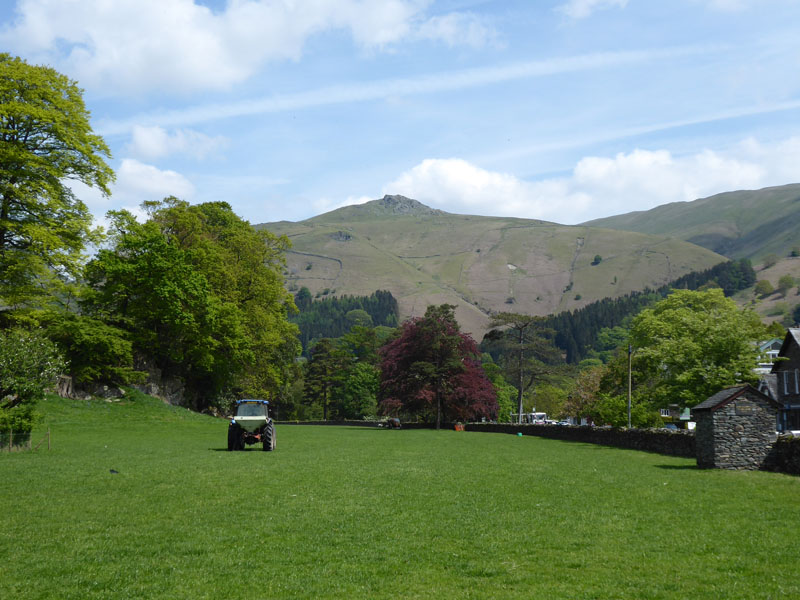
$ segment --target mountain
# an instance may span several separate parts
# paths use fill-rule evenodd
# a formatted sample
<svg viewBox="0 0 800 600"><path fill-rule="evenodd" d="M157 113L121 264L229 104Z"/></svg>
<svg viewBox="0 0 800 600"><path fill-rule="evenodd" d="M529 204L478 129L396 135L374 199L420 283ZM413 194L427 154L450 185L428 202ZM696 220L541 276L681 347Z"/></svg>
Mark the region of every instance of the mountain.
<svg viewBox="0 0 800 600"><path fill-rule="evenodd" d="M255 226L290 238L294 247L287 253L287 281L292 291L305 286L315 295L368 295L379 289L389 290L397 298L402 318L422 315L430 304L450 303L457 306L456 313L464 330L479 336L485 331L491 312L506 311L543 315L580 307L600 298L620 296L647 287L655 288L691 271L706 269L726 259L713 251L670 237L587 226L566 226L538 220L449 214L402 196L387 196L364 204L342 208L299 222L267 223Z"/></svg>
<svg viewBox="0 0 800 600"><path fill-rule="evenodd" d="M599 227L673 237L688 241L731 258L746 258L757 259L771 253L786 257L793 248L800 246L800 183L751 191L739 191L724 193L688 202L677 202L659 206L647 211L634 212L587 222L584 226Z"/></svg>

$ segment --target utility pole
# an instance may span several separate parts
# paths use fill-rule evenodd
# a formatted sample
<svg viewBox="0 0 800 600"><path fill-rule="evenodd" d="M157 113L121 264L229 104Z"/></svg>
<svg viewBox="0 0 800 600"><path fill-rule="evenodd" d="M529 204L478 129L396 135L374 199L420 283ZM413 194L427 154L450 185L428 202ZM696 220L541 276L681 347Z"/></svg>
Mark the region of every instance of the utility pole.
<svg viewBox="0 0 800 600"><path fill-rule="evenodd" d="M627 406L627 426L629 430L631 427L631 407L632 385L632 353L633 349L631 343L628 346L628 383Z"/></svg>

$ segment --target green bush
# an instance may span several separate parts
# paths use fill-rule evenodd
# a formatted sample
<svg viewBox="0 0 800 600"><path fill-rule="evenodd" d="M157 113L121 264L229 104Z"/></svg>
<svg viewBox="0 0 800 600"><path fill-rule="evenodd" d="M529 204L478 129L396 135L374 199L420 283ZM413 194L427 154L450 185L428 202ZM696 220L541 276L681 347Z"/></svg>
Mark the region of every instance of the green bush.
<svg viewBox="0 0 800 600"><path fill-rule="evenodd" d="M64 371L66 364L54 343L47 338L42 330L11 329L0 332L0 431L30 432L35 420L33 409L35 402L42 398L46 390L56 382L58 375Z"/></svg>
<svg viewBox="0 0 800 600"><path fill-rule="evenodd" d="M94 383L105 383L117 385L123 385L145 381L146 373L134 370L131 336L128 332L90 317L71 313L43 312L39 317L48 335L69 358L70 364L69 372L78 386Z"/></svg>
<svg viewBox="0 0 800 600"><path fill-rule="evenodd" d="M761 297L765 297L770 295L774 292L774 288L771 282L767 280L763 279L757 282L754 290L757 295Z"/></svg>

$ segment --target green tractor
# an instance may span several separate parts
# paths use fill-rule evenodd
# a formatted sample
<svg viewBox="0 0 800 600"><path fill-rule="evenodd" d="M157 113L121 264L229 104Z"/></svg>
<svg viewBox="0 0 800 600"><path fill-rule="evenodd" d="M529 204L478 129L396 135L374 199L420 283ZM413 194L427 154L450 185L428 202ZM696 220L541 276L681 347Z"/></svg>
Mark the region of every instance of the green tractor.
<svg viewBox="0 0 800 600"><path fill-rule="evenodd" d="M276 435L273 421L269 415L269 401L248 399L236 401L236 415L231 419L228 429L228 451L244 450L246 444L254 444L261 443L264 451L273 451L276 446Z"/></svg>

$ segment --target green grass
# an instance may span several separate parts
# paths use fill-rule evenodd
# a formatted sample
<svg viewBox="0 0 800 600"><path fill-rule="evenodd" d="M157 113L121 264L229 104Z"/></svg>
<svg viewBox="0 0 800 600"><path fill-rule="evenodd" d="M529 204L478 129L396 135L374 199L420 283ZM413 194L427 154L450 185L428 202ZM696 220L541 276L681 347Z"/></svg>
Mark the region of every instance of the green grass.
<svg viewBox="0 0 800 600"><path fill-rule="evenodd" d="M0 598L783 598L800 596L796 526L800 519L800 478L761 472L699 471L691 460L609 448L510 435L416 430L388 431L356 428L279 426L277 451L225 452L226 422L168 406L141 395L124 402L48 400L41 405L47 416L44 427L52 431L53 449L0 455Z"/></svg>

